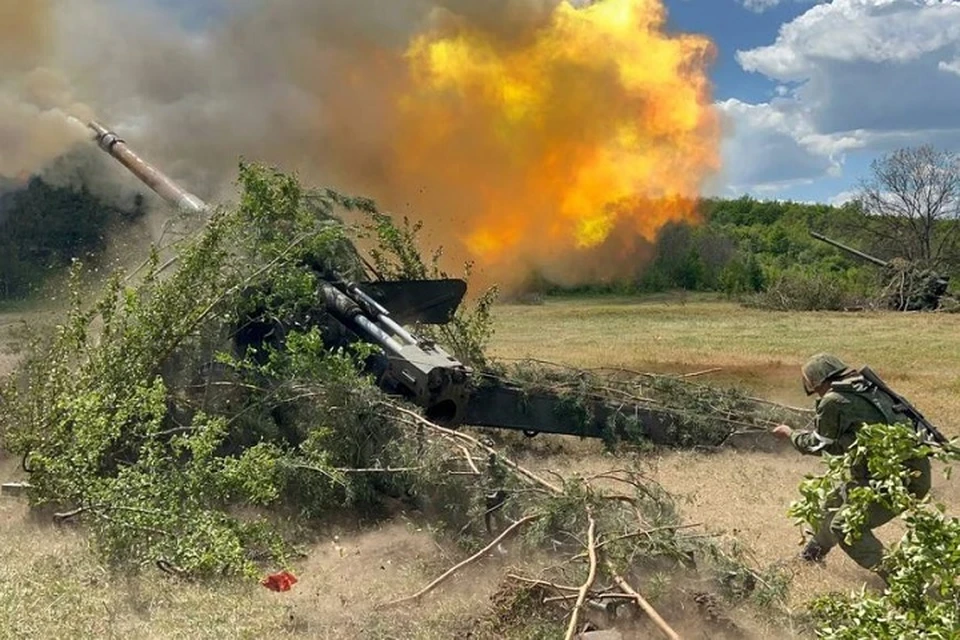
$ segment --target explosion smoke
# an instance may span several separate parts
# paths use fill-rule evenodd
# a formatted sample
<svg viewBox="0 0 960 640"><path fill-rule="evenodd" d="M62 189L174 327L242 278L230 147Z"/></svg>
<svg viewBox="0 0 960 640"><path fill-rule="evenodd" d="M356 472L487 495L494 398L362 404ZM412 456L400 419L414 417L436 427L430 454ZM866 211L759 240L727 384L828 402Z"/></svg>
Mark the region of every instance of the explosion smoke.
<svg viewBox="0 0 960 640"><path fill-rule="evenodd" d="M659 0L606 0L578 9L565 2L558 4L545 23L518 42L505 42L463 20L449 20L414 40L408 52L413 85L401 99L395 176L402 183L430 184L426 210L455 210L466 247L482 266L500 267L498 277L507 278L517 254L543 268L562 266L573 279L584 261L619 261L630 273L630 255L614 251L609 239L614 231L651 240L664 222L689 217L702 179L717 163L718 130L703 69L711 47L705 39L690 36L668 37L663 32L665 13Z"/></svg>
<svg viewBox="0 0 960 640"><path fill-rule="evenodd" d="M602 0L577 6L565 0L371 0L200 2L192 9L220 12L205 29L179 23L176 16L145 2L110 0L48 0L28 3L0 0L0 15L15 38L3 40L17 63L6 66L0 97L0 137L5 141L0 174L34 171L76 142L76 129L59 123L61 113L76 111L75 95L95 107L97 116L137 144L138 149L208 200L229 194L239 156L297 171L307 184L324 184L374 197L383 208L424 220L429 241L443 244L451 261L474 260L483 279L516 286L534 269L567 282L636 272L645 242L670 220L692 219L699 186L718 165L719 128L706 75L713 47L702 37L666 34L662 0ZM1 119L6 111L16 111L16 120Z"/></svg>
<svg viewBox="0 0 960 640"><path fill-rule="evenodd" d="M0 5L0 175L20 178L40 170L85 136L83 129L65 117L68 111L86 116L85 110L74 104L69 86L62 77L42 64L48 57L52 48L51 35L47 29L51 15L51 3L47 0L24 2L1 0Z"/></svg>

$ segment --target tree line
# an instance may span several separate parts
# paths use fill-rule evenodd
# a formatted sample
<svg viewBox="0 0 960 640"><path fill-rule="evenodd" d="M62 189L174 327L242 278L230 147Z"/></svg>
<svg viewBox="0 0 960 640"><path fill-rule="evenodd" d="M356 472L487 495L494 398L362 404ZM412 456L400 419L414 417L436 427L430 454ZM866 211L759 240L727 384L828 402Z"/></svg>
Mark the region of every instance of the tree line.
<svg viewBox="0 0 960 640"><path fill-rule="evenodd" d="M928 146L901 149L873 161L871 174L860 182L856 199L841 206L784 201L765 201L746 196L734 199L706 198L699 202L700 221L694 224L665 225L654 242L653 257L629 278L566 288L534 276L530 288L542 294L593 293L639 294L675 290L720 292L741 298L781 287L803 293L803 308L837 308L874 294L882 284L881 269L811 237L809 231L816 231L885 260L902 258L952 276L960 265L960 156ZM36 176L23 185L0 184L0 301L27 298L51 276L60 272L75 258L93 259L104 250L109 230L142 215L142 199L138 199L131 211L108 205L86 189L54 185Z"/></svg>
<svg viewBox="0 0 960 640"><path fill-rule="evenodd" d="M8 182L0 185L0 302L28 298L38 292L50 278L63 273L75 258L95 261L107 247L107 239L111 230L138 219L143 213L142 198L136 198L132 209L124 210L106 203L84 186L59 186L35 175L24 184Z"/></svg>
<svg viewBox="0 0 960 640"><path fill-rule="evenodd" d="M538 284L541 293L639 293L675 290L722 292L737 297L765 292L774 287L790 289L801 308L840 308L875 295L885 285L883 268L810 237L811 230L885 261L907 261L918 269L932 269L948 277L960 275L960 155L926 146L901 149L874 160L870 175L860 181L854 199L840 206L784 201L765 201L746 196L734 199L708 198L699 201L699 222L665 225L654 242L654 257L629 279L571 287L558 286L541 280Z"/></svg>

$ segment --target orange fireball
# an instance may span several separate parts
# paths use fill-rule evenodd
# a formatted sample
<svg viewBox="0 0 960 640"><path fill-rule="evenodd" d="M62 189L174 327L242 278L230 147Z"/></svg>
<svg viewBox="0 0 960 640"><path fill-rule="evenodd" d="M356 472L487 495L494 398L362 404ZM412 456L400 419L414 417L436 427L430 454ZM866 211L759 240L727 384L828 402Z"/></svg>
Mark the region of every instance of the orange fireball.
<svg viewBox="0 0 960 640"><path fill-rule="evenodd" d="M696 197L705 179L718 168L720 131L707 76L714 48L706 37L665 33L665 10L660 0L602 0L579 8L566 1L559 3L548 18L520 37L505 38L464 21L447 19L413 40L406 53L411 80L398 101L391 181L419 191L414 208L439 235L454 239L484 271L509 285L532 268L577 280L578 263L616 259L625 272L637 268L632 255L637 237L649 240L670 220L694 220Z"/></svg>

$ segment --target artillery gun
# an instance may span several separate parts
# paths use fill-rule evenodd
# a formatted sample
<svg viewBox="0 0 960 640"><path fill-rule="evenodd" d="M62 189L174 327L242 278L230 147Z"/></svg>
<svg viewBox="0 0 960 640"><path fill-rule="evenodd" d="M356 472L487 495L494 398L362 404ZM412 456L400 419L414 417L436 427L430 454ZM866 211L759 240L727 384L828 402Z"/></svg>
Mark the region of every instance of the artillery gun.
<svg viewBox="0 0 960 640"><path fill-rule="evenodd" d="M950 278L932 270L921 268L907 260L897 259L886 261L850 247L816 232L810 231L811 236L843 251L880 267L887 272L888 283L884 290L883 303L886 308L898 311L912 311L935 310L940 309L942 300L947 294Z"/></svg>
<svg viewBox="0 0 960 640"><path fill-rule="evenodd" d="M408 329L403 325L422 324L444 324L450 321L466 292L466 282L456 279L384 281L360 268L346 275L330 265L303 265L314 271L319 312L310 314L306 324L320 325L329 347L360 340L379 347L380 354L368 361L368 369L384 392L402 397L421 407L428 418L451 429L462 425L518 430L530 436L543 432L608 440L612 438L643 439L662 444L676 444L679 413L661 405L610 399L598 393L579 395L576 410L565 410L571 400L557 391L533 389L490 372L473 370L437 344ZM190 215L205 216L208 205L133 152L119 136L95 121L87 124L97 144L169 204ZM233 339L248 343L269 340L282 347L284 328L256 318L245 323ZM717 416L716 423L745 426L745 422Z"/></svg>

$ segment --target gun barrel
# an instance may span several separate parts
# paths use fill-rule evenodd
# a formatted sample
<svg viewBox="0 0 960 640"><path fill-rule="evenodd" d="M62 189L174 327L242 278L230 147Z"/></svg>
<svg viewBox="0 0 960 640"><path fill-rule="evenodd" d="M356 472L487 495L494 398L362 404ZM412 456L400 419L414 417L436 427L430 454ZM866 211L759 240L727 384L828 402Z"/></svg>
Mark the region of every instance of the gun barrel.
<svg viewBox="0 0 960 640"><path fill-rule="evenodd" d="M162 172L141 158L128 147L123 139L96 121L87 122L87 127L93 131L95 140L102 149L113 157L167 202L175 206L182 212L198 214L206 211L207 207L206 203L198 197L183 188Z"/></svg>
<svg viewBox="0 0 960 640"><path fill-rule="evenodd" d="M872 263L882 267L888 267L889 263L880 259L852 248L845 245L816 232L810 231L811 236L847 252L857 256Z"/></svg>

